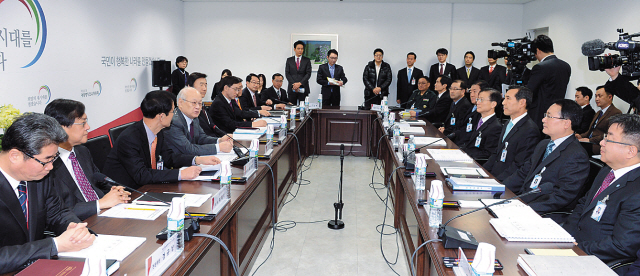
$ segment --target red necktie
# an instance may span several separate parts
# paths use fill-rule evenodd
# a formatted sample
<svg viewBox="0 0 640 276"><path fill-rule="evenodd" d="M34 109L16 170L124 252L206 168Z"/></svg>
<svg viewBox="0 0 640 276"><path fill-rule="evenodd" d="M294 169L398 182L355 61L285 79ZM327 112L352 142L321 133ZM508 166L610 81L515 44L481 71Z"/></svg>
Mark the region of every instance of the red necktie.
<svg viewBox="0 0 640 276"><path fill-rule="evenodd" d="M296 58L296 64L298 70L300 66L300 58L298 58L300 57Z"/></svg>
<svg viewBox="0 0 640 276"><path fill-rule="evenodd" d="M491 66L489 69L489 73L491 74L493 72L494 68L494 67Z"/></svg>
<svg viewBox="0 0 640 276"><path fill-rule="evenodd" d="M231 107L232 111L234 110L233 105L231 100L229 103Z"/></svg>
<svg viewBox="0 0 640 276"><path fill-rule="evenodd" d="M253 98L254 107L257 107L257 104L255 94L252 96Z"/></svg>
<svg viewBox="0 0 640 276"><path fill-rule="evenodd" d="M443 64L440 64L440 73L439 71L440 75L443 75L444 73L444 68L443 70L444 66Z"/></svg>
<svg viewBox="0 0 640 276"><path fill-rule="evenodd" d="M613 171L610 171L610 172L605 178L601 186L591 201L595 200L596 197L608 187L609 187L615 178Z"/></svg>

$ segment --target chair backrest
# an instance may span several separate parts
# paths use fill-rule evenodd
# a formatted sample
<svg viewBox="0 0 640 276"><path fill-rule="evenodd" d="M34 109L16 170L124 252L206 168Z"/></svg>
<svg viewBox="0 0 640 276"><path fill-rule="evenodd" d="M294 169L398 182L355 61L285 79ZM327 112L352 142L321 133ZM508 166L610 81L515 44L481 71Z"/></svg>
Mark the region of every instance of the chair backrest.
<svg viewBox="0 0 640 276"><path fill-rule="evenodd" d="M135 123L135 121L133 122L131 122L115 127L109 129L109 135L111 140L111 144L112 146L116 144L115 143L118 137L126 128Z"/></svg>
<svg viewBox="0 0 640 276"><path fill-rule="evenodd" d="M88 148L92 156L93 161L100 171L102 171L107 157L111 149L111 146L108 135L101 135L87 140L87 142L83 145Z"/></svg>

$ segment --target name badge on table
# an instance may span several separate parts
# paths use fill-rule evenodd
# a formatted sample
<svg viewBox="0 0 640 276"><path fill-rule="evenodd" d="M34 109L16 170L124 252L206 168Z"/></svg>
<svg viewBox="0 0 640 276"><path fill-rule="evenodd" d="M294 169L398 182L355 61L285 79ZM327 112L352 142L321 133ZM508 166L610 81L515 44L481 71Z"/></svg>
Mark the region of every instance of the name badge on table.
<svg viewBox="0 0 640 276"><path fill-rule="evenodd" d="M477 148L479 148L481 143L482 138L481 137L481 132L479 132L479 134L477 138L476 137L475 145L473 145Z"/></svg>
<svg viewBox="0 0 640 276"><path fill-rule="evenodd" d="M469 118L469 121L467 125L466 126L466 132L471 132L473 128L473 126L471 120L472 122L472 118Z"/></svg>
<svg viewBox="0 0 640 276"><path fill-rule="evenodd" d="M603 200L597 202L596 206L591 216L591 218L598 222L600 221L604 212L606 208L606 201L608 200L609 196L608 194Z"/></svg>
<svg viewBox="0 0 640 276"><path fill-rule="evenodd" d="M532 189L536 189L539 185L542 179L542 178L541 174L546 170L546 166L545 168L544 166L540 173L537 174L532 181L530 187Z"/></svg>
<svg viewBox="0 0 640 276"><path fill-rule="evenodd" d="M507 150L508 142L505 142L505 146L503 150L502 151L500 159L501 162L506 162Z"/></svg>

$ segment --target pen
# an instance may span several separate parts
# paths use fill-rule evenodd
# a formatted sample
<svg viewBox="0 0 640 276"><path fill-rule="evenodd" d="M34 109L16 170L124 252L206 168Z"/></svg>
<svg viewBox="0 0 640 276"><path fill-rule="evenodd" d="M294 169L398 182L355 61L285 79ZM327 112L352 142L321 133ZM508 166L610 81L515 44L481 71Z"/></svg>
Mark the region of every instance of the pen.
<svg viewBox="0 0 640 276"><path fill-rule="evenodd" d="M135 208L127 207L124 209L131 210L135 210L150 211L156 211L156 209L146 208Z"/></svg>
<svg viewBox="0 0 640 276"><path fill-rule="evenodd" d="M212 216L212 214L196 214L193 213L189 214L185 214L185 216L201 217L210 216Z"/></svg>

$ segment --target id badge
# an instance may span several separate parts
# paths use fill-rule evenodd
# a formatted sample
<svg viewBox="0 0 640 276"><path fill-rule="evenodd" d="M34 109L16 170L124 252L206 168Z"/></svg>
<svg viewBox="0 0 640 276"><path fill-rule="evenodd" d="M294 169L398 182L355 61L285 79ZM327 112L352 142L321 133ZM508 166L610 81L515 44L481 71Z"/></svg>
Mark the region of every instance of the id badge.
<svg viewBox="0 0 640 276"><path fill-rule="evenodd" d="M455 117L452 117L450 123L451 126L455 126Z"/></svg>
<svg viewBox="0 0 640 276"><path fill-rule="evenodd" d="M471 132L473 127L472 122L471 123L472 118L469 118L469 121L466 127L466 132Z"/></svg>
<svg viewBox="0 0 640 276"><path fill-rule="evenodd" d="M481 143L481 139L482 139L480 135L476 138L475 145L476 146L474 147L479 148Z"/></svg>
<svg viewBox="0 0 640 276"><path fill-rule="evenodd" d="M505 142L505 146L503 150L502 151L500 159L501 162L506 162L507 150L508 142Z"/></svg>
<svg viewBox="0 0 640 276"><path fill-rule="evenodd" d="M598 222L600 221L604 212L606 208L606 203L602 202L603 201L598 201L596 206L591 216L591 218Z"/></svg>
<svg viewBox="0 0 640 276"><path fill-rule="evenodd" d="M163 170L164 167L163 164L165 162L161 161L159 162L157 162L157 168L155 169L159 170Z"/></svg>
<svg viewBox="0 0 640 276"><path fill-rule="evenodd" d="M416 79L412 78L411 83L411 85L415 85L416 83L415 84L415 80Z"/></svg>
<svg viewBox="0 0 640 276"><path fill-rule="evenodd" d="M532 189L536 189L539 185L542 178L543 177L539 174L535 176L531 183L530 188Z"/></svg>

